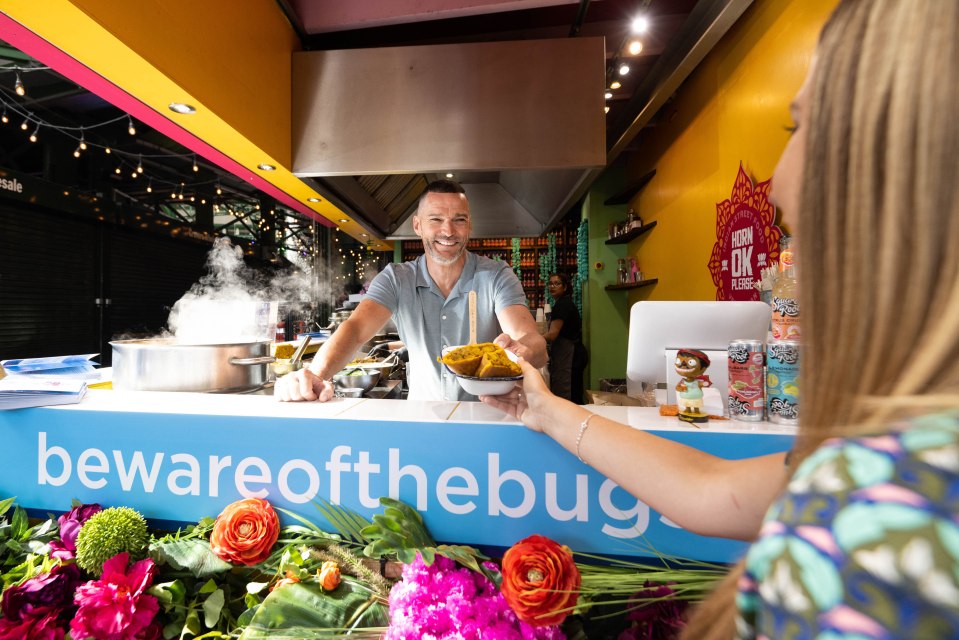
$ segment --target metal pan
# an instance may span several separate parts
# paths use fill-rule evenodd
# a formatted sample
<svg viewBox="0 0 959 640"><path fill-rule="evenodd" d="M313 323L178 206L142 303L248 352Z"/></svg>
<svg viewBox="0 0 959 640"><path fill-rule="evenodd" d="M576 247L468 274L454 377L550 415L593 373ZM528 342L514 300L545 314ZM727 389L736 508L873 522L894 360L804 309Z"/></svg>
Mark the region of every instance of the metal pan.
<svg viewBox="0 0 959 640"><path fill-rule="evenodd" d="M270 341L262 341L221 344L179 344L174 339L157 338L153 339L122 340L112 341L113 355L113 389L120 390L160 391L181 391L223 393L249 391L263 386L269 379L268 365L276 360L269 355Z"/></svg>

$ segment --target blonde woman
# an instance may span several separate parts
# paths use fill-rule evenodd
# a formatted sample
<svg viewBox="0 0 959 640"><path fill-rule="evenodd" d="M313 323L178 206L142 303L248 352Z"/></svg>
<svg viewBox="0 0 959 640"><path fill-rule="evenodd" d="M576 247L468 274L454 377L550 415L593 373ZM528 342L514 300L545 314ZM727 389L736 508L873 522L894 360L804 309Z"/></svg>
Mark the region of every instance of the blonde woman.
<svg viewBox="0 0 959 640"><path fill-rule="evenodd" d="M959 185L959 3L954 0L843 0L825 27L809 75L791 107L795 131L774 174L773 197L779 208L796 217L803 316L803 409L799 436L786 468L777 455L736 462L719 460L598 417L588 420L588 411L552 398L529 365L522 392L485 400L549 435L669 517L695 532L754 540L745 558L692 618L684 638L954 638L959 625L959 199L954 193Z"/></svg>

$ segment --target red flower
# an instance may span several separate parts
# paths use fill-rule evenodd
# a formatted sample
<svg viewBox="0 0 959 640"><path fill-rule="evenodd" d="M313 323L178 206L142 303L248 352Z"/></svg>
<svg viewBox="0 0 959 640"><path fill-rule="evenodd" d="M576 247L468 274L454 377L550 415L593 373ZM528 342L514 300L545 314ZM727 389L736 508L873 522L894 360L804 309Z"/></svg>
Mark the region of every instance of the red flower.
<svg viewBox="0 0 959 640"><path fill-rule="evenodd" d="M540 535L531 535L507 550L502 562L503 576L501 590L507 602L521 620L535 626L557 625L563 621L578 600L580 581L580 575L568 548Z"/></svg>
<svg viewBox="0 0 959 640"><path fill-rule="evenodd" d="M227 506L215 521L210 540L213 552L219 557L228 562L250 566L257 564L269 557L272 548L279 536L279 518L269 503L259 498L249 498L237 501Z"/></svg>

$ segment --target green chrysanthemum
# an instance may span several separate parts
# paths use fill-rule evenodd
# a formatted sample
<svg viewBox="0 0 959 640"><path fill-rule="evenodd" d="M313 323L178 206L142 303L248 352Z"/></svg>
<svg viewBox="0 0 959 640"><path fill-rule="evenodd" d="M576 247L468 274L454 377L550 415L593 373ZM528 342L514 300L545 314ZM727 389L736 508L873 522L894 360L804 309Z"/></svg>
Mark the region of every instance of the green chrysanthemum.
<svg viewBox="0 0 959 640"><path fill-rule="evenodd" d="M76 562L81 568L98 577L102 574L103 562L122 552L129 552L131 560L138 560L144 557L149 539L146 522L142 515L133 509L125 507L107 508L93 516L81 528L76 540Z"/></svg>

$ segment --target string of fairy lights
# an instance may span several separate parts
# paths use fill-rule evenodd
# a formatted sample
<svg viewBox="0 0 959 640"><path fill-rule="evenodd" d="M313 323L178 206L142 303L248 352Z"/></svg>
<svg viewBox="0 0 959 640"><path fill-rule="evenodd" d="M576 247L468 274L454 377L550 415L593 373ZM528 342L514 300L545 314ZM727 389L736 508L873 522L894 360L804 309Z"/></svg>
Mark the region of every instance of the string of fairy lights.
<svg viewBox="0 0 959 640"><path fill-rule="evenodd" d="M197 203L205 206L210 198L214 215L230 215L233 221L215 225L214 235L233 225L246 230L253 244L261 243L270 233L281 249L294 252L304 259L315 259L317 255L315 224L300 225L300 219L291 212L277 206L261 211L260 201L232 192L224 198L225 190L219 178L192 181L170 180L155 174L143 163L155 159L179 159L189 163L194 175L200 172L197 155L193 152L179 153L174 152L152 153L131 152L106 143L98 136L98 130L124 122L130 137L136 136L138 123L127 113L90 124L78 125L53 123L25 105L18 102L11 93L25 100L29 99L29 80L23 80L34 71L53 71L47 66L0 66L0 74L13 73L13 92L8 91L6 82L0 82L0 126L18 126L33 144L51 132L67 137L76 145L72 153L73 158L78 160L91 153L101 153L115 160L114 175L146 182L145 192L163 199L163 206L180 220L189 224L191 212L195 220ZM337 227L332 238L335 247L334 262L339 261L340 273L333 278L345 283L355 280L363 282L377 272L377 261L370 246L344 247L339 238L341 230ZM277 224L276 215L286 215L286 232ZM308 237L301 236L297 231L308 231ZM286 246L287 241L295 246Z"/></svg>
<svg viewBox="0 0 959 640"><path fill-rule="evenodd" d="M145 192L166 199L166 205L182 220L189 221L180 205L191 205L195 212L196 203L206 205L209 198L213 200L212 207L214 216L222 214L234 217L234 222L218 225L218 231L239 222L254 237L254 230L246 219L262 209L259 202L232 191L227 199L219 177L191 181L171 180L160 176L144 167L144 161L179 159L189 163L194 175L200 172L197 155L193 152L181 153L170 151L159 153L131 152L103 142L97 138L98 130L125 121L128 135L137 136L137 122L128 114L123 114L97 122L83 125L55 124L15 99L8 91L0 92L0 126L19 126L31 143L36 143L50 131L66 137L76 144L71 156L78 160L88 153L102 153L116 160L113 174L135 180L146 180ZM28 74L39 71L52 71L49 67L40 65L22 66L0 66L0 74L13 74L13 92L18 98L29 99L29 82L24 80ZM274 228L276 240L288 239L297 244L296 251L304 257L315 251L314 243L305 241L294 233L283 237L281 230ZM271 232L271 224L260 215L254 226L259 235ZM279 210L293 220L298 220L289 211ZM270 218L276 215L278 207L269 209Z"/></svg>
<svg viewBox="0 0 959 640"><path fill-rule="evenodd" d="M336 249L335 259L338 259L342 274L334 276L334 281L348 282L355 279L360 282L365 282L377 273L377 261L369 244L364 252L362 248L347 248L345 252L339 241L341 229L337 227L334 231L333 241ZM351 260L351 264L347 265L347 260Z"/></svg>

